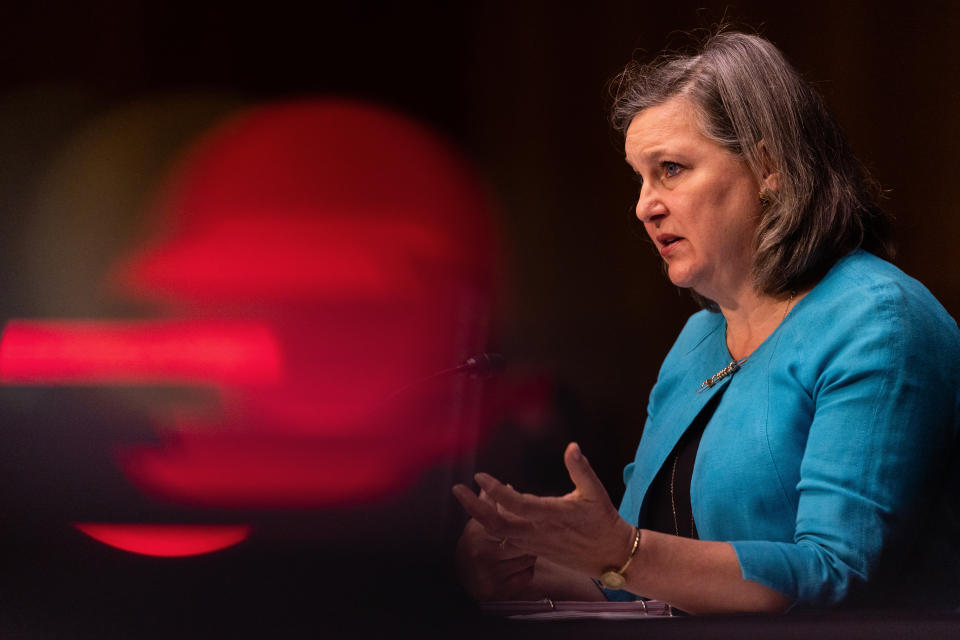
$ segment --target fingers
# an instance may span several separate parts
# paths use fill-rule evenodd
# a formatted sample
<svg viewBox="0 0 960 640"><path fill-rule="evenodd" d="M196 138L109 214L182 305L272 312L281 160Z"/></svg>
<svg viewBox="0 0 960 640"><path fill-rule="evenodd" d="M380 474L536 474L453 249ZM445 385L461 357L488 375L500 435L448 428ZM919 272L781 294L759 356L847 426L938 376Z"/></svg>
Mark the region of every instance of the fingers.
<svg viewBox="0 0 960 640"><path fill-rule="evenodd" d="M487 492L481 488L478 495L479 499L490 505L490 506L494 508L499 509L499 504L492 500Z"/></svg>
<svg viewBox="0 0 960 640"><path fill-rule="evenodd" d="M583 498L589 503L611 503L606 490L576 443L570 443L564 452L564 463L576 488L575 492L560 498L538 496L519 492L486 473L477 473L474 478L481 489L479 497L462 485L458 485L453 492L470 515L482 523L492 535L506 535L505 525L534 521L555 520L572 507L570 499Z"/></svg>
<svg viewBox="0 0 960 640"><path fill-rule="evenodd" d="M564 462L570 477L576 488L580 491L584 498L590 499L605 498L609 499L606 490L580 449L578 443L572 442L567 447L564 454Z"/></svg>
<svg viewBox="0 0 960 640"><path fill-rule="evenodd" d="M488 498L483 499L472 492L469 488L462 484L457 484L452 489L453 494L470 516L479 522L486 528L488 524L497 521L497 511L495 505L491 504Z"/></svg>
<svg viewBox="0 0 960 640"><path fill-rule="evenodd" d="M529 494L521 494L508 485L504 485L490 475L483 473L475 474L475 479L482 489L490 498L504 508L499 511L507 520L514 515L525 520L536 520L550 517L553 513L551 507L555 507L556 498L545 498Z"/></svg>
<svg viewBox="0 0 960 640"><path fill-rule="evenodd" d="M496 537L488 533L484 527L476 519L470 518L464 528L463 536L468 537L477 545L484 543L497 545L501 542L503 538Z"/></svg>
<svg viewBox="0 0 960 640"><path fill-rule="evenodd" d="M471 519L467 524L457 544L458 554L463 553L470 557L472 562L478 562L485 565L506 565L506 574L511 574L533 564L536 560L536 556L532 555L515 545L510 538L502 538L491 536L478 521Z"/></svg>
<svg viewBox="0 0 960 640"><path fill-rule="evenodd" d="M456 565L460 579L467 591L477 600L506 600L516 597L533 579L537 560L535 556L522 552L508 543L504 549L500 544L499 540L490 536L477 520L469 520L457 544Z"/></svg>
<svg viewBox="0 0 960 640"><path fill-rule="evenodd" d="M470 516L482 525L488 534L499 539L515 535L525 524L523 519L504 511L491 496L485 495L482 490L479 497L463 484L454 485L452 490L455 496Z"/></svg>

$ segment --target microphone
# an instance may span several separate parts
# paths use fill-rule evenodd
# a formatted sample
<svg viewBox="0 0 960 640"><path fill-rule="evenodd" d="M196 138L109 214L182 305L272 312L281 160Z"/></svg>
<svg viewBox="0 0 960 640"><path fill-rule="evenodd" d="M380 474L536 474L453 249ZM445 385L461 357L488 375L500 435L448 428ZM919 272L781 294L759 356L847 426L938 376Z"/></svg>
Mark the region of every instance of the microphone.
<svg viewBox="0 0 960 640"><path fill-rule="evenodd" d="M506 361L503 355L496 353L484 352L468 358L460 364L456 366L440 370L398 388L387 396L387 400L392 400L404 393L425 383L441 377L463 373L469 374L471 378L489 378L501 372L505 367Z"/></svg>
<svg viewBox="0 0 960 640"><path fill-rule="evenodd" d="M485 378L494 376L504 370L506 362L502 354L485 352L466 359L462 364L454 368L455 371L469 373L471 377L480 378Z"/></svg>

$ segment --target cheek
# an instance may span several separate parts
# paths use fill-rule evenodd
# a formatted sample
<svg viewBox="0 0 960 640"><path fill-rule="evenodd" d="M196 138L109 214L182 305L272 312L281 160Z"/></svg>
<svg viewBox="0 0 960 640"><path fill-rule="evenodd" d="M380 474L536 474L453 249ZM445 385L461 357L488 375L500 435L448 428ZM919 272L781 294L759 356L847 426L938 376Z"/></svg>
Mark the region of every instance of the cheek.
<svg viewBox="0 0 960 640"><path fill-rule="evenodd" d="M713 194L712 207L717 218L717 224L729 229L742 231L756 227L760 210L759 196L754 191L749 184L739 182L725 185Z"/></svg>
<svg viewBox="0 0 960 640"><path fill-rule="evenodd" d="M743 191L739 184L733 183L720 183L708 193L712 204L718 212L729 212L738 209L743 200Z"/></svg>

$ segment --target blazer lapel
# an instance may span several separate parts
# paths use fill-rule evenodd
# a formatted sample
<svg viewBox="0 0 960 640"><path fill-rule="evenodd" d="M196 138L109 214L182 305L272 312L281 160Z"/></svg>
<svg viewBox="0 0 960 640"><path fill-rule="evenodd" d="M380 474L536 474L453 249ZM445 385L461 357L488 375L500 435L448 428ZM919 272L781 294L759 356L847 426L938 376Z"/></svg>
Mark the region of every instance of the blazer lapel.
<svg viewBox="0 0 960 640"><path fill-rule="evenodd" d="M729 355L724 342L721 350L700 344L676 364L684 367L687 373L681 380L658 404L654 418L648 421L635 462L631 491L640 498L630 515L632 522L636 523L648 490L653 480L680 439L709 401L727 385L732 376L727 376L702 392L697 392L704 380L708 379L729 363Z"/></svg>

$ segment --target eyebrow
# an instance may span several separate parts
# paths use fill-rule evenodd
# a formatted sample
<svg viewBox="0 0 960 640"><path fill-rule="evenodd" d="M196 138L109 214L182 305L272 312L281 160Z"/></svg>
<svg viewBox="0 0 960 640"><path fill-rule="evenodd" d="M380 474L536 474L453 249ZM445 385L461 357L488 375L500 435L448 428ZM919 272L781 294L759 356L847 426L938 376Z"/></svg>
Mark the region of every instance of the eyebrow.
<svg viewBox="0 0 960 640"><path fill-rule="evenodd" d="M667 146L661 144L657 146L647 149L641 153L641 156L646 157L650 157L662 155L668 152Z"/></svg>
<svg viewBox="0 0 960 640"><path fill-rule="evenodd" d="M655 160L665 155L672 155L677 152L668 150L664 145L659 145L645 150L639 154L639 156L641 161L646 161ZM630 160L629 155L625 152L624 157L626 163L636 170L636 169Z"/></svg>

